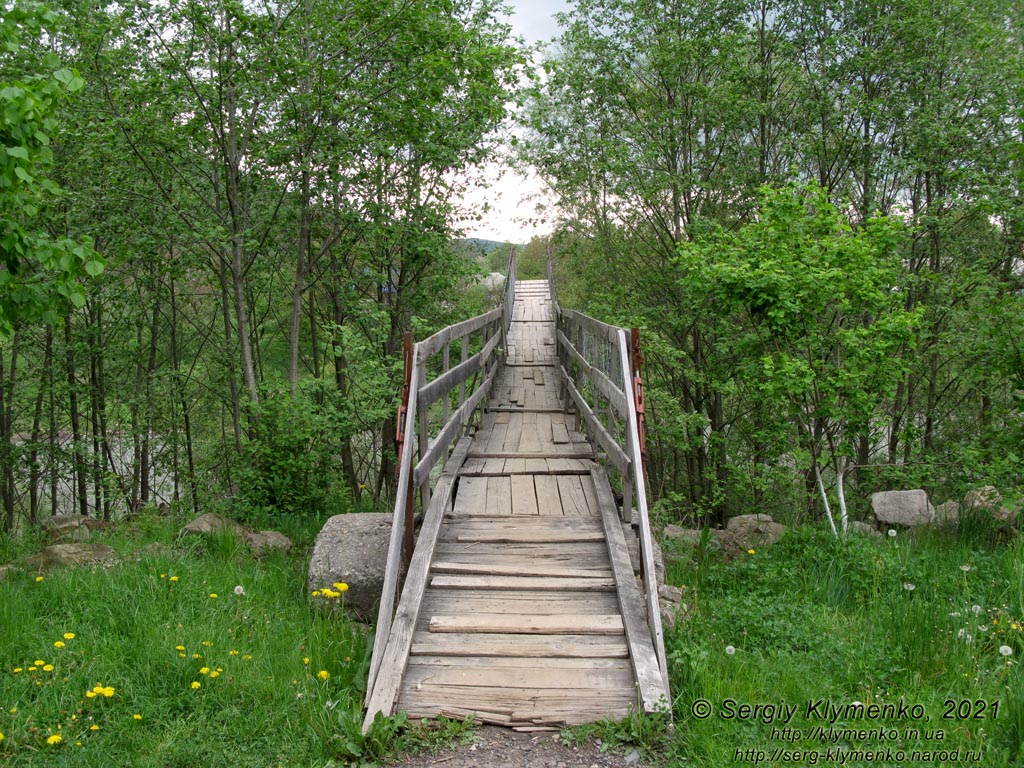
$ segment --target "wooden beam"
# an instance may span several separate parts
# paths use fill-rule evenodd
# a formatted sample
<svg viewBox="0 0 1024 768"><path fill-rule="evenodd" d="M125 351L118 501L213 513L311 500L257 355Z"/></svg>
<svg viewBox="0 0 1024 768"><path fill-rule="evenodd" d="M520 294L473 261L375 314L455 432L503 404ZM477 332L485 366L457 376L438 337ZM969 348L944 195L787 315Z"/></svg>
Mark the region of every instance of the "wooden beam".
<svg viewBox="0 0 1024 768"><path fill-rule="evenodd" d="M456 339L459 339L502 317L502 308L497 308L489 312L459 323L444 328L421 342L417 343L417 360L425 360L437 352L445 345Z"/></svg>
<svg viewBox="0 0 1024 768"><path fill-rule="evenodd" d="M420 409L425 409L438 400L447 395L457 386L464 384L473 375L486 366L500 339L500 334L494 333L481 351L471 357L430 382L421 386L418 392Z"/></svg>
<svg viewBox="0 0 1024 768"><path fill-rule="evenodd" d="M624 631L621 615L616 614L602 615L580 614L545 615L514 615L500 613L494 614L442 615L432 617L429 624L430 632L441 633L494 633L560 635L623 635Z"/></svg>
<svg viewBox="0 0 1024 768"><path fill-rule="evenodd" d="M432 577L430 583L433 588L488 590L524 590L553 591L566 590L589 591L610 591L616 588L615 580L610 578L565 578L518 576L488 576L439 574Z"/></svg>
<svg viewBox="0 0 1024 768"><path fill-rule="evenodd" d="M601 394L608 400L610 404L622 418L626 418L628 404L626 395L603 371L588 362L562 332L558 330L557 335L559 344L568 352L570 356L590 379ZM563 376L566 370L562 368Z"/></svg>
<svg viewBox="0 0 1024 768"><path fill-rule="evenodd" d="M609 458L616 467L624 476L628 476L630 464L630 459L608 431L599 421L563 367L562 372L565 385L576 405L579 412L583 417L591 434L607 453Z"/></svg>

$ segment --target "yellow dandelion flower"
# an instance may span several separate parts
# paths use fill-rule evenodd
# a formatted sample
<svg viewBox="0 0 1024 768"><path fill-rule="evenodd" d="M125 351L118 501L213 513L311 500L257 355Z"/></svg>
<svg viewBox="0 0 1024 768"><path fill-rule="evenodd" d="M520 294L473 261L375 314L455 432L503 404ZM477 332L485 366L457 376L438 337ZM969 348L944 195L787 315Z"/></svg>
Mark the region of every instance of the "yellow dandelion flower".
<svg viewBox="0 0 1024 768"><path fill-rule="evenodd" d="M215 671L219 673L223 672L224 671L223 668L218 667Z"/></svg>
<svg viewBox="0 0 1024 768"><path fill-rule="evenodd" d="M198 681L193 681L191 684L191 688L194 690L198 689L201 687L201 683Z"/></svg>
<svg viewBox="0 0 1024 768"><path fill-rule="evenodd" d="M232 656L238 656L240 651L233 649L229 651L229 655Z"/></svg>
<svg viewBox="0 0 1024 768"><path fill-rule="evenodd" d="M0 733L0 742L2 742L5 738L4 734L1 731Z"/></svg>
<svg viewBox="0 0 1024 768"><path fill-rule="evenodd" d="M746 554L753 555L756 553L755 549L748 549Z"/></svg>
<svg viewBox="0 0 1024 768"><path fill-rule="evenodd" d="M19 667L17 667L13 669L13 673L16 674L18 674L22 672L23 670L23 668Z"/></svg>
<svg viewBox="0 0 1024 768"><path fill-rule="evenodd" d="M202 658L201 654L197 653L192 654L192 658L197 660Z"/></svg>
<svg viewBox="0 0 1024 768"><path fill-rule="evenodd" d="M337 590L342 593L347 591L349 587L348 587L347 583L341 582L333 582L333 587Z"/></svg>
<svg viewBox="0 0 1024 768"><path fill-rule="evenodd" d="M351 657L347 656L345 658L346 663L347 662L351 662Z"/></svg>
<svg viewBox="0 0 1024 768"><path fill-rule="evenodd" d="M92 724L89 729L91 731L98 731L101 727L97 724Z"/></svg>
<svg viewBox="0 0 1024 768"><path fill-rule="evenodd" d="M96 697L96 695L97 695L95 691L87 691L85 694L86 698L87 698L91 699Z"/></svg>
<svg viewBox="0 0 1024 768"><path fill-rule="evenodd" d="M177 576L171 576L169 579L170 582L177 582L179 581L179 577Z"/></svg>
<svg viewBox="0 0 1024 768"><path fill-rule="evenodd" d="M38 666L42 666L46 663L45 660L38 659L34 661L34 665Z"/></svg>
<svg viewBox="0 0 1024 768"><path fill-rule="evenodd" d="M82 742L80 741L76 741L75 744L76 747L80 747L82 746Z"/></svg>
<svg viewBox="0 0 1024 768"><path fill-rule="evenodd" d="M315 590L311 593L313 597L320 597L321 595L321 591L319 590Z"/></svg>
<svg viewBox="0 0 1024 768"><path fill-rule="evenodd" d="M185 651L185 647L181 645L177 645L176 647L175 645L175 650L180 651L178 652L183 652Z"/></svg>
<svg viewBox="0 0 1024 768"><path fill-rule="evenodd" d="M29 672L32 672L37 671L38 667L36 666L30 666L28 669Z"/></svg>
<svg viewBox="0 0 1024 768"><path fill-rule="evenodd" d="M207 667L202 667L198 672L202 675L207 675L210 671L211 670Z"/></svg>
<svg viewBox="0 0 1024 768"><path fill-rule="evenodd" d="M18 709L16 707L12 707L14 708L9 709L9 713L12 714L12 715L17 713Z"/></svg>
<svg viewBox="0 0 1024 768"><path fill-rule="evenodd" d="M44 579L45 578L41 575L39 575L35 577L35 580L38 584L38 582L42 582Z"/></svg>
<svg viewBox="0 0 1024 768"><path fill-rule="evenodd" d="M65 643L63 641L59 640L53 643L54 647L59 648L63 648L65 647Z"/></svg>
<svg viewBox="0 0 1024 768"><path fill-rule="evenodd" d="M243 661L247 661L252 659L252 656L247 654L248 655L243 655L242 658Z"/></svg>
<svg viewBox="0 0 1024 768"><path fill-rule="evenodd" d="M321 680L325 681L329 679L330 675L327 670L319 670L317 677Z"/></svg>
<svg viewBox="0 0 1024 768"><path fill-rule="evenodd" d="M56 745L61 743L63 739L62 740L62 735L58 734L53 734L47 738L47 745Z"/></svg>
<svg viewBox="0 0 1024 768"><path fill-rule="evenodd" d="M209 596L212 599L216 599L218 598L218 594L216 593L210 593Z"/></svg>
<svg viewBox="0 0 1024 768"><path fill-rule="evenodd" d="M210 672L209 676L211 679L215 678L219 676L220 672L216 670Z"/></svg>
<svg viewBox="0 0 1024 768"><path fill-rule="evenodd" d="M311 661L309 657L305 657L301 660L304 665L308 665L310 662Z"/></svg>
<svg viewBox="0 0 1024 768"><path fill-rule="evenodd" d="M179 658L183 659L187 658L186 654L184 653L179 653L178 656Z"/></svg>
<svg viewBox="0 0 1024 768"><path fill-rule="evenodd" d="M66 640L71 640L75 638L76 637L75 633L71 632L67 632L63 634L63 638Z"/></svg>
<svg viewBox="0 0 1024 768"><path fill-rule="evenodd" d="M51 664L47 664L42 667L43 672L52 672L54 668L55 667Z"/></svg>
<svg viewBox="0 0 1024 768"><path fill-rule="evenodd" d="M141 721L143 718L141 714L132 714L132 718L137 721Z"/></svg>
<svg viewBox="0 0 1024 768"><path fill-rule="evenodd" d="M203 641L201 644L205 647L212 647L212 642L208 641Z"/></svg>

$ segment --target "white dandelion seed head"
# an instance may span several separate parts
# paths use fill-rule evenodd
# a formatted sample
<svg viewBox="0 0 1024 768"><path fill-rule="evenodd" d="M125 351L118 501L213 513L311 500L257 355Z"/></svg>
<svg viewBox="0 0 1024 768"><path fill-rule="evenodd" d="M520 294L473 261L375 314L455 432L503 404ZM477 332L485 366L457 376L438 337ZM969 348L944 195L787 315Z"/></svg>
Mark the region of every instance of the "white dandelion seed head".
<svg viewBox="0 0 1024 768"><path fill-rule="evenodd" d="M971 607L972 612L976 615L980 614L982 611L982 607L976 604Z"/></svg>
<svg viewBox="0 0 1024 768"><path fill-rule="evenodd" d="M894 529L888 529L887 533L888 537L893 538L897 536L897 531Z"/></svg>
<svg viewBox="0 0 1024 768"><path fill-rule="evenodd" d="M236 585L234 588L234 594L237 596L245 596L245 591L243 585Z"/></svg>
<svg viewBox="0 0 1024 768"><path fill-rule="evenodd" d="M916 587L913 583L909 582L905 582L903 585L903 589L909 592L915 591Z"/></svg>
<svg viewBox="0 0 1024 768"><path fill-rule="evenodd" d="M973 567L969 564L964 564L960 566L961 570L966 573L971 571Z"/></svg>
<svg viewBox="0 0 1024 768"><path fill-rule="evenodd" d="M735 647L731 645L727 645L725 649L725 653L730 656L735 655L736 651Z"/></svg>
<svg viewBox="0 0 1024 768"><path fill-rule="evenodd" d="M977 628L981 632L987 632L989 628L988 625L982 625Z"/></svg>
<svg viewBox="0 0 1024 768"><path fill-rule="evenodd" d="M971 643L974 639L972 635L965 630L967 629L961 628L958 633L958 638L962 640L966 643Z"/></svg>
<svg viewBox="0 0 1024 768"><path fill-rule="evenodd" d="M999 648L999 654L1005 657L1013 656L1013 650L1011 646L1005 645L1001 645Z"/></svg>

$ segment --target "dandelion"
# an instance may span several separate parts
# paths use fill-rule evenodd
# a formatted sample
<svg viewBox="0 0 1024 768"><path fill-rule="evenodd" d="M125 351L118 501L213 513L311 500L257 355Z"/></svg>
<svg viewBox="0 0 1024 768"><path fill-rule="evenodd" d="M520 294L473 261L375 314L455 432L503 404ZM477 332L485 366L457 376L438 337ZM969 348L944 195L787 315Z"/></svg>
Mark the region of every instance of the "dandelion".
<svg viewBox="0 0 1024 768"><path fill-rule="evenodd" d="M236 596L245 596L245 591L243 585L236 585L233 591Z"/></svg>
<svg viewBox="0 0 1024 768"><path fill-rule="evenodd" d="M320 597L321 595L321 591L319 590L315 590L311 593L313 597Z"/></svg>
<svg viewBox="0 0 1024 768"><path fill-rule="evenodd" d="M894 529L888 529L887 533L888 537L893 538L897 536L897 531Z"/></svg>
<svg viewBox="0 0 1024 768"><path fill-rule="evenodd" d="M166 579L167 575L168 574L162 573L161 573L159 577L161 579Z"/></svg>
<svg viewBox="0 0 1024 768"><path fill-rule="evenodd" d="M233 649L229 651L229 655L232 656L237 656L239 655L239 651L235 649Z"/></svg>
<svg viewBox="0 0 1024 768"><path fill-rule="evenodd" d="M202 667L199 671L200 675L205 675L209 674L210 670L208 667Z"/></svg>
<svg viewBox="0 0 1024 768"><path fill-rule="evenodd" d="M325 681L329 679L330 673L326 670L320 670L317 676L320 680Z"/></svg>
<svg viewBox="0 0 1024 768"><path fill-rule="evenodd" d="M1001 656L1006 657L1013 655L1013 650L1011 646L1005 645L1001 645L999 648L999 652Z"/></svg>
<svg viewBox="0 0 1024 768"><path fill-rule="evenodd" d="M39 575L35 577L35 581L38 583L43 581L44 579L45 578L41 575Z"/></svg>
<svg viewBox="0 0 1024 768"><path fill-rule="evenodd" d="M183 659L187 658L185 653L179 653L178 656L179 658Z"/></svg>
<svg viewBox="0 0 1024 768"><path fill-rule="evenodd" d="M97 724L91 724L89 728L90 731L98 731L101 727Z"/></svg>
<svg viewBox="0 0 1024 768"><path fill-rule="evenodd" d="M333 587L340 592L344 593L344 592L348 591L349 587L347 583L340 582L333 583Z"/></svg>
<svg viewBox="0 0 1024 768"><path fill-rule="evenodd" d="M960 566L961 570L966 573L971 571L972 569L971 565L967 564L964 564Z"/></svg>
<svg viewBox="0 0 1024 768"><path fill-rule="evenodd" d="M53 643L54 647L59 648L63 648L65 647L65 643L63 641L59 640Z"/></svg>
<svg viewBox="0 0 1024 768"><path fill-rule="evenodd" d="M202 655L198 653L194 653L192 656L193 659L197 660L202 658Z"/></svg>
<svg viewBox="0 0 1024 768"><path fill-rule="evenodd" d="M175 575L176 576L170 576L169 581L173 583L179 581L179 577Z"/></svg>
<svg viewBox="0 0 1024 768"><path fill-rule="evenodd" d="M180 645L176 645L178 646L175 646L175 650L179 652L183 652L186 650L184 646Z"/></svg>
<svg viewBox="0 0 1024 768"><path fill-rule="evenodd" d="M1 731L0 733L0 742L2 742L5 738L4 734Z"/></svg>
<svg viewBox="0 0 1024 768"><path fill-rule="evenodd" d="M747 550L747 554L750 555L754 555L756 551L756 550L752 548Z"/></svg>
<svg viewBox="0 0 1024 768"><path fill-rule="evenodd" d="M958 638L963 640L965 643L969 643L973 641L973 636L969 634L965 628L961 628L958 632Z"/></svg>
<svg viewBox="0 0 1024 768"><path fill-rule="evenodd" d="M972 605L971 609L974 614L977 615L981 613L983 609L980 605L974 604L976 605Z"/></svg>
<svg viewBox="0 0 1024 768"><path fill-rule="evenodd" d="M304 665L308 665L310 662L311 661L309 657L305 657L301 660Z"/></svg>
<svg viewBox="0 0 1024 768"><path fill-rule="evenodd" d="M209 676L212 680L220 675L220 671L216 670L210 672Z"/></svg>
<svg viewBox="0 0 1024 768"><path fill-rule="evenodd" d="M243 655L242 658L243 661L247 661L252 659L252 656L247 654L245 655Z"/></svg>
<svg viewBox="0 0 1024 768"><path fill-rule="evenodd" d="M1012 622L1014 623L1011 623L1011 629L1015 631L1020 631L1021 627L1021 625L1016 622Z"/></svg>
<svg viewBox="0 0 1024 768"><path fill-rule="evenodd" d="M201 645L205 647L212 647L213 643L210 641L202 641Z"/></svg>
<svg viewBox="0 0 1024 768"><path fill-rule="evenodd" d="M729 656L731 656L735 655L736 651L735 647L731 645L727 645L725 649L725 653Z"/></svg>
<svg viewBox="0 0 1024 768"><path fill-rule="evenodd" d="M47 738L47 744L53 746L61 743L63 739L60 734L53 734Z"/></svg>
<svg viewBox="0 0 1024 768"><path fill-rule="evenodd" d="M43 672L52 672L54 668L55 667L51 664L47 664L42 667Z"/></svg>
<svg viewBox="0 0 1024 768"><path fill-rule="evenodd" d="M66 640L72 640L76 637L75 633L71 632L67 632L63 634L63 638Z"/></svg>
<svg viewBox="0 0 1024 768"><path fill-rule="evenodd" d="M37 666L43 666L46 662L43 660L38 659L34 661L34 665Z"/></svg>
<svg viewBox="0 0 1024 768"><path fill-rule="evenodd" d="M199 689L201 687L201 683L198 681L194 681L191 683L191 687L194 691L195 690Z"/></svg>
<svg viewBox="0 0 1024 768"><path fill-rule="evenodd" d="M24 668L18 667L17 667L13 669L13 674L18 674L22 672Z"/></svg>
<svg viewBox="0 0 1024 768"><path fill-rule="evenodd" d="M137 721L141 721L143 718L141 714L136 713L132 715L132 718Z"/></svg>
<svg viewBox="0 0 1024 768"><path fill-rule="evenodd" d="M903 584L903 589L909 592L913 592L916 588L914 584L910 582L907 582Z"/></svg>
<svg viewBox="0 0 1024 768"><path fill-rule="evenodd" d="M90 699L95 698L97 694L96 693L95 691L88 691L85 693L85 697Z"/></svg>
<svg viewBox="0 0 1024 768"><path fill-rule="evenodd" d="M218 594L216 593L210 593L209 596L212 599L216 599L218 598Z"/></svg>
<svg viewBox="0 0 1024 768"><path fill-rule="evenodd" d="M32 672L37 671L38 667L36 666L30 666L28 669L29 672Z"/></svg>

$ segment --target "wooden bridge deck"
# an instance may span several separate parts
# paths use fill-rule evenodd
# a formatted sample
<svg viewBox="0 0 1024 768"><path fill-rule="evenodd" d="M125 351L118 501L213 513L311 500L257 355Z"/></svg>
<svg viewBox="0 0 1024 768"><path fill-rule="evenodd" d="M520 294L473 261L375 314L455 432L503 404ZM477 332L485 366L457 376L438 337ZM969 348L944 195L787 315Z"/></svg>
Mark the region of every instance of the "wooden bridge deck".
<svg viewBox="0 0 1024 768"><path fill-rule="evenodd" d="M398 688L394 709L415 717L472 715L480 721L525 728L622 717L639 708L651 710L665 691L625 536L605 470L593 461L594 450L562 403L553 308L546 281L517 282L506 359L477 432L458 447L460 466L436 534L429 557L421 589L403 591L402 602L421 596L419 606L399 606L399 613L415 617L406 658L394 653L384 659L405 669L382 669L380 677Z"/></svg>

